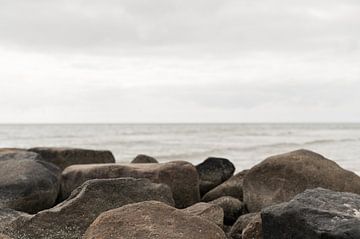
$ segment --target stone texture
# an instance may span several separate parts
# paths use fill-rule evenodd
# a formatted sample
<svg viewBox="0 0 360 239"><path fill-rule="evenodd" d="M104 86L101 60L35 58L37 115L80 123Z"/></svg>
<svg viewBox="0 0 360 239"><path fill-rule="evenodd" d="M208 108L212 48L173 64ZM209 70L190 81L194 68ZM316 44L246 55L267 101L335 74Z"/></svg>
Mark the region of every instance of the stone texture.
<svg viewBox="0 0 360 239"><path fill-rule="evenodd" d="M274 156L268 158L259 164L253 167L245 176L243 185L244 195L244 200L250 212L260 211L262 208L279 203L288 201L296 195L308 189L319 187L327 188L336 191L360 193L360 177L353 173L342 168L334 162L316 153L306 150L299 150L288 153Z"/></svg>
<svg viewBox="0 0 360 239"><path fill-rule="evenodd" d="M248 170L245 170L240 172L233 176L229 179L224 182L208 192L202 197L202 201L206 202L214 200L223 196L230 196L238 199L243 202L243 179Z"/></svg>
<svg viewBox="0 0 360 239"><path fill-rule="evenodd" d="M242 232L242 239L261 239L263 238L262 227L262 222L261 217L254 217L247 225Z"/></svg>
<svg viewBox="0 0 360 239"><path fill-rule="evenodd" d="M0 239L12 239L6 235L2 234L0 234Z"/></svg>
<svg viewBox="0 0 360 239"><path fill-rule="evenodd" d="M245 214L239 217L229 231L229 233L228 234L231 239L242 239L242 233L245 228L253 221L257 219L255 218L260 218L261 220L261 216L260 213L247 213L249 214Z"/></svg>
<svg viewBox="0 0 360 239"><path fill-rule="evenodd" d="M223 228L224 214L223 209L219 206L212 204L200 202L200 203L195 204L187 208L183 209L183 212L189 213L196 216L199 216L210 221L214 223L220 227Z"/></svg>
<svg viewBox="0 0 360 239"><path fill-rule="evenodd" d="M86 164L109 163L115 163L115 159L113 155L110 151L106 150L95 150L72 148L48 147L38 147L29 149L29 151L35 152L41 155L44 161L52 163L58 166L62 170L71 165L82 164Z"/></svg>
<svg viewBox="0 0 360 239"><path fill-rule="evenodd" d="M132 163L158 163L158 161L154 158L150 156L142 154L140 154L136 156L131 162Z"/></svg>
<svg viewBox="0 0 360 239"><path fill-rule="evenodd" d="M148 179L120 178L115 179L100 179L90 180L86 182L80 187L73 191L72 195L65 201L53 208L42 211L32 216L28 215L21 215L3 228L1 232L19 239L31 239L35 238L40 239L80 239L89 226L97 217L101 213L108 210L120 207L127 204L150 200L157 200L172 205L174 204L169 186L151 183Z"/></svg>
<svg viewBox="0 0 360 239"><path fill-rule="evenodd" d="M209 202L211 204L217 205L219 206L223 209L224 213L224 224L229 225L233 225L238 218L238 217L246 213L247 212L245 206L246 205L237 199L229 196L225 196Z"/></svg>
<svg viewBox="0 0 360 239"><path fill-rule="evenodd" d="M219 227L207 220L197 216L193 216L189 214L159 202L149 201L151 202L145 202L127 205L126 206L103 213L93 222L84 235L83 239L157 239L198 239L202 238L211 239L227 239L224 233Z"/></svg>
<svg viewBox="0 0 360 239"><path fill-rule="evenodd" d="M360 238L360 195L351 193L346 193L336 192L320 188L315 189L310 189L298 195L289 202L271 206L262 210L261 214L264 239L286 239L291 238L314 239L351 239Z"/></svg>
<svg viewBox="0 0 360 239"><path fill-rule="evenodd" d="M28 152L23 150L12 149L10 150L2 150L0 153L0 208L11 208L20 211L31 213L35 213L41 210L52 207L54 205L59 192L60 184L60 170L55 165L41 161L41 157L37 154L32 152Z"/></svg>
<svg viewBox="0 0 360 239"><path fill-rule="evenodd" d="M163 183L167 185L171 188L175 202L176 208L184 208L193 205L199 201L199 181L197 172L194 166L188 162L178 161L173 162L157 164L129 164L125 165L121 164L104 164L82 165L73 165L64 170L62 174L62 197L65 198L69 195L72 190L87 180L97 178L113 178L124 177L147 178L156 183Z"/></svg>
<svg viewBox="0 0 360 239"><path fill-rule="evenodd" d="M229 160L224 158L220 158L210 157L200 164L196 166L199 175L200 181L200 193L202 196L209 191L228 179L234 174L235 168L233 164Z"/></svg>

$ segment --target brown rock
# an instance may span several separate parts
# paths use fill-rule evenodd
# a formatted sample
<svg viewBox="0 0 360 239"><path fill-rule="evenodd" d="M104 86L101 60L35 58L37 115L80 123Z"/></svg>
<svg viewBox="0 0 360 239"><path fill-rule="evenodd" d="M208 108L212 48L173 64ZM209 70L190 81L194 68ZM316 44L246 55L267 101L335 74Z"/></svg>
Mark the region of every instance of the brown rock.
<svg viewBox="0 0 360 239"><path fill-rule="evenodd" d="M249 224L257 218L261 218L261 217L260 213L247 213L249 214L245 214L239 217L229 231L229 233L228 234L231 239L242 239L242 233L243 231L248 225Z"/></svg>
<svg viewBox="0 0 360 239"><path fill-rule="evenodd" d="M157 200L172 205L174 204L169 186L151 183L148 179L120 178L116 179L100 179L90 180L86 182L80 187L74 190L70 198L53 208L42 211L33 216L27 215L18 215L0 231L15 238L26 239L76 239L81 238L85 231L100 213L112 209L117 208L130 203L152 200ZM14 218L14 216L6 216L9 218Z"/></svg>
<svg viewBox="0 0 360 239"><path fill-rule="evenodd" d="M360 177L353 173L342 168L334 162L316 153L306 150L298 150L289 153L273 156L268 158L259 164L253 167L245 176L243 185L244 195L244 200L250 212L256 212L268 206L288 201L298 194L308 189L319 187L330 189L336 191L347 192L351 192L360 194Z"/></svg>
<svg viewBox="0 0 360 239"><path fill-rule="evenodd" d="M2 234L0 234L0 239L12 239L6 235Z"/></svg>
<svg viewBox="0 0 360 239"><path fill-rule="evenodd" d="M154 158L150 156L142 154L140 154L136 156L131 162L132 163L158 163L158 161Z"/></svg>
<svg viewBox="0 0 360 239"><path fill-rule="evenodd" d="M29 151L37 153L41 155L44 161L52 163L58 166L62 170L71 165L80 164L86 164L109 163L115 163L115 159L113 155L110 151L106 150L94 150L73 148L43 147L33 148L29 149Z"/></svg>
<svg viewBox="0 0 360 239"><path fill-rule="evenodd" d="M233 225L238 218L238 217L246 213L247 212L245 206L245 204L237 199L229 196L225 196L209 202L211 204L217 205L221 207L223 209L224 213L224 224L229 225Z"/></svg>
<svg viewBox="0 0 360 239"><path fill-rule="evenodd" d="M54 204L58 195L60 186L60 172L59 168L52 164L41 161L41 157L36 153L15 149L13 150L3 150L0 154L0 208L11 208L20 211L31 213L35 213L41 210L52 207Z"/></svg>
<svg viewBox="0 0 360 239"><path fill-rule="evenodd" d="M254 217L250 222L244 229L242 233L242 239L261 239L263 238L262 227L262 221L260 216L256 217Z"/></svg>
<svg viewBox="0 0 360 239"><path fill-rule="evenodd" d="M234 174L235 168L233 164L227 159L223 158L210 157L200 164L196 166L199 175L200 181L200 192L201 196L222 183L228 179Z"/></svg>
<svg viewBox="0 0 360 239"><path fill-rule="evenodd" d="M244 170L231 177L231 178L224 182L208 192L203 196L202 201L206 202L214 200L223 196L230 196L238 199L243 202L243 179L248 170Z"/></svg>
<svg viewBox="0 0 360 239"><path fill-rule="evenodd" d="M220 227L223 228L224 214L223 209L219 206L212 204L200 202L182 210L184 212L197 216L199 216L210 221L214 223Z"/></svg>
<svg viewBox="0 0 360 239"><path fill-rule="evenodd" d="M130 164L126 165L120 164L103 164L81 165L74 165L65 169L62 174L62 197L65 198L69 195L72 190L87 180L97 178L113 178L124 177L147 178L156 183L162 183L167 185L171 188L175 202L176 208L184 208L199 202L199 181L197 172L194 166L188 162L178 161L173 162L157 164Z"/></svg>
<svg viewBox="0 0 360 239"><path fill-rule="evenodd" d="M193 216L189 214L159 202L149 201L129 205L103 213L93 222L84 235L83 239L157 239L197 239L201 238L212 239L227 239L224 233L219 227L205 219L197 216Z"/></svg>

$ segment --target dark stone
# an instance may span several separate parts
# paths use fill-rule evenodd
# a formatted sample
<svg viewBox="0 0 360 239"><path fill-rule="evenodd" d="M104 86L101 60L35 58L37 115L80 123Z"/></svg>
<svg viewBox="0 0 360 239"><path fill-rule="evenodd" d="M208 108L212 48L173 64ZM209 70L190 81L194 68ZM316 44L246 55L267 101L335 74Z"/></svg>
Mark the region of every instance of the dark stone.
<svg viewBox="0 0 360 239"><path fill-rule="evenodd" d="M4 233L15 238L24 239L80 239L89 226L102 212L129 204L142 201L155 200L174 205L170 189L167 185L151 183L148 179L120 178L116 179L100 179L90 180L86 182L80 187L73 191L69 199L51 209L42 211L33 216L27 215L21 215L3 228L0 232Z"/></svg>
<svg viewBox="0 0 360 239"><path fill-rule="evenodd" d="M158 161L154 158L150 156L142 154L140 154L136 156L131 162L132 163L158 163Z"/></svg>
<svg viewBox="0 0 360 239"><path fill-rule="evenodd" d="M250 212L256 212L268 206L288 201L298 194L308 189L319 187L327 188L336 191L360 193L360 177L354 173L343 169L336 163L316 153L305 150L298 150L289 153L273 156L268 158L259 164L253 167L245 176L243 186L244 196L244 200Z"/></svg>
<svg viewBox="0 0 360 239"><path fill-rule="evenodd" d="M71 165L80 164L86 164L109 163L115 163L115 159L111 151L105 150L95 150L72 148L48 147L38 147L29 149L29 151L37 153L41 155L43 160L54 164L58 166L62 170Z"/></svg>
<svg viewBox="0 0 360 239"><path fill-rule="evenodd" d="M229 179L224 182L208 192L202 197L202 201L206 202L214 200L223 196L230 196L238 199L243 202L243 179L248 170L244 170L236 174Z"/></svg>
<svg viewBox="0 0 360 239"><path fill-rule="evenodd" d="M360 238L360 195L351 193L336 192L320 188L315 189L310 189L298 195L289 202L271 206L262 210L261 214L264 239L286 239L290 238L315 239L351 239Z"/></svg>
<svg viewBox="0 0 360 239"><path fill-rule="evenodd" d="M11 208L20 211L31 213L35 213L41 210L52 207L54 205L60 189L60 172L59 168L52 164L41 161L40 155L22 150L10 149L12 150L3 150L0 153L0 208Z"/></svg>
<svg viewBox="0 0 360 239"><path fill-rule="evenodd" d="M226 239L224 232L217 226L213 223L207 220L197 216L193 216L190 214L169 206L159 202L150 201L127 205L117 209L111 210L101 214L91 225L86 232L83 239L156 239L197 239L201 238L212 239Z"/></svg>
<svg viewBox="0 0 360 239"><path fill-rule="evenodd" d="M194 166L187 162L177 161L167 163L151 164L129 164L125 165L121 164L105 164L73 165L64 170L62 174L62 184L61 189L63 198L67 197L73 189L90 179L103 178L134 177L132 178L147 178L156 183L162 183L167 185L171 188L175 202L177 208L185 208L199 202L199 181L197 172Z"/></svg>
<svg viewBox="0 0 360 239"><path fill-rule="evenodd" d="M200 164L196 166L199 175L200 181L200 192L201 196L202 196L209 191L228 179L232 176L235 170L234 166L228 159L222 158L209 157L205 161Z"/></svg>
<svg viewBox="0 0 360 239"><path fill-rule="evenodd" d="M223 209L224 213L224 224L229 225L233 225L238 218L238 217L246 213L247 211L244 203L235 198L229 196L224 196L208 203L214 204L219 206Z"/></svg>

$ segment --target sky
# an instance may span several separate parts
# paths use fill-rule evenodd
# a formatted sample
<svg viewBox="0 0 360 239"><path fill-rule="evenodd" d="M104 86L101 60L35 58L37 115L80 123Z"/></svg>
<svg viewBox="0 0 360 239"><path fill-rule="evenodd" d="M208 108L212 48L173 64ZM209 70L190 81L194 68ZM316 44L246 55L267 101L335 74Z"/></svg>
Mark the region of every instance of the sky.
<svg viewBox="0 0 360 239"><path fill-rule="evenodd" d="M360 1L356 0L196 0L192 1L170 0L16 0L0 0L0 123L128 123L233 122L360 122Z"/></svg>

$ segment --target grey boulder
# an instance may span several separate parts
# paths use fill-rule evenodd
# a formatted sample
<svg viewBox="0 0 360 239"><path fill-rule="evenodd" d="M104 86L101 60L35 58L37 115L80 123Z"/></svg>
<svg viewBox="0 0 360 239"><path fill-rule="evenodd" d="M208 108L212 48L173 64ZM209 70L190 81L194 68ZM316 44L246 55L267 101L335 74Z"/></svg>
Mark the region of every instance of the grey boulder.
<svg viewBox="0 0 360 239"><path fill-rule="evenodd" d="M0 232L4 233L15 238L26 239L31 239L35 238L40 239L80 239L91 223L103 212L112 209L120 207L127 204L144 201L153 200L159 201L171 205L175 205L169 187L165 185L152 183L147 179L121 178L116 179L97 179L88 181L74 191L68 199L55 207L47 210L42 211L34 215L19 215L13 218Z"/></svg>
<svg viewBox="0 0 360 239"><path fill-rule="evenodd" d="M286 239L290 238L315 239L355 239L360 238L360 195L351 193L337 192L320 188L315 189L310 189L298 195L289 202L276 205L263 209L261 213L263 233L265 239Z"/></svg>

